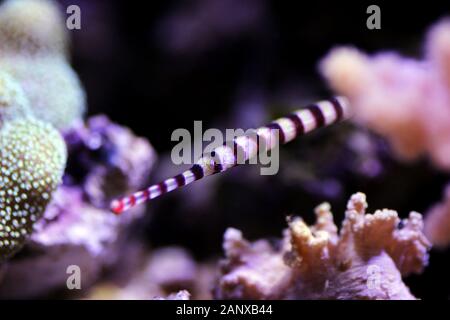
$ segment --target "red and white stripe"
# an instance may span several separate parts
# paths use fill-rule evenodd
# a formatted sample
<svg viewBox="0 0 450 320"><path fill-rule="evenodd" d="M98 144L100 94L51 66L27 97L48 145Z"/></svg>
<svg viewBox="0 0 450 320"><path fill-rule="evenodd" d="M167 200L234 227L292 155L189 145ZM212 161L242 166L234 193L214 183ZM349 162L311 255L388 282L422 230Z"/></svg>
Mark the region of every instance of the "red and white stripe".
<svg viewBox="0 0 450 320"><path fill-rule="evenodd" d="M144 190L135 193L130 196L115 200L111 204L111 209L114 213L119 214L135 206L191 183L204 177L224 171L239 164L245 163L261 152L266 152L271 149L278 143L284 144L300 136L318 128L332 124L346 119L350 116L349 103L345 97L336 97L329 100L322 101L308 106L295 112L288 116L278 119L263 127L256 129L254 133L241 136L217 148L209 155L200 158L196 164L189 169L178 175L151 186Z"/></svg>

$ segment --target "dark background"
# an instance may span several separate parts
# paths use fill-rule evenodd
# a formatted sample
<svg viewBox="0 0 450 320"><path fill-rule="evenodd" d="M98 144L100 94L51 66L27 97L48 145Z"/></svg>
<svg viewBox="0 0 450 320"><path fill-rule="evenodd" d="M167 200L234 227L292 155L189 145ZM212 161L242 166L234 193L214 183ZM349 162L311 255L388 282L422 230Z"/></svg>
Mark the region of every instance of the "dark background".
<svg viewBox="0 0 450 320"><path fill-rule="evenodd" d="M292 79L305 79L321 90L325 88L316 70L317 61L332 47L339 44L352 44L369 52L390 49L418 57L421 53L421 42L427 27L448 12L449 5L432 3L380 2L382 30L370 30L366 28L366 7L377 2L363 1L353 3L338 1L309 1L303 5L298 1L235 0L157 1L136 2L124 1L78 0L82 13L82 30L73 31L73 62L82 79L88 93L90 113L105 112L115 120L132 128L136 133L149 137L158 151L171 150L170 135L175 128L192 126L192 119L201 119L207 124L229 109L243 83L272 92ZM63 0L68 4L75 1Z"/></svg>
<svg viewBox="0 0 450 320"><path fill-rule="evenodd" d="M277 104L287 96L324 97L331 94L317 72L317 63L334 45L351 44L367 51L393 50L418 58L423 54L421 46L427 27L448 13L448 5L431 2L372 2L344 3L340 1L277 1L255 0L140 1L62 0L63 5L78 4L82 12L82 29L73 32L73 63L87 91L90 114L105 113L116 122L129 127L136 133L149 139L159 154L170 151L174 144L170 140L171 132L177 128L192 128L193 120L202 120L204 128L226 123L231 128L236 106L243 97L258 95L268 104ZM269 179L274 192L253 188L253 196L245 197L248 186L230 181L231 189L238 191L233 194L225 193L218 198L214 221L192 217L191 225L183 223L184 205L176 196L171 195L154 204L152 221L147 225L145 231L151 244L157 246L176 243L188 247L198 259L220 256L220 244L223 230L230 225L239 227L252 238L281 234L285 215L312 208L323 200L297 194L293 196L284 196L286 187ZM385 193L367 196L372 208L389 207L401 211L403 216L411 210L424 211L441 198L442 189L449 175L431 170L427 163L407 165L393 162L391 167L399 174L384 181L373 182L372 188L384 189ZM430 265L422 275L409 277L407 282L417 297L448 299L450 292L448 253L433 250ZM378 4L381 9L381 30L367 30L366 25L366 7L371 4ZM350 193L360 190L365 192L366 182L352 181ZM343 211L347 197L331 202L336 211ZM417 184L409 188L407 178L412 172L420 176ZM394 189L404 197L392 196L386 192ZM240 197L238 206L228 205Z"/></svg>

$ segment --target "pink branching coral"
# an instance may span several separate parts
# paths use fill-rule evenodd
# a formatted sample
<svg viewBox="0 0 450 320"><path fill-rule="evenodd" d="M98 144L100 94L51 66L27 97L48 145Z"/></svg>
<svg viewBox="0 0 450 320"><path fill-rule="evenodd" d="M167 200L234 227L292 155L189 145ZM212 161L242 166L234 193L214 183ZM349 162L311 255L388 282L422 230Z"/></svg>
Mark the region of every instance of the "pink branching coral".
<svg viewBox="0 0 450 320"><path fill-rule="evenodd" d="M447 247L450 243L450 185L444 190L444 198L441 203L434 205L427 213L425 217L425 227L424 231L427 237L435 246L440 247Z"/></svg>
<svg viewBox="0 0 450 320"><path fill-rule="evenodd" d="M342 47L334 49L321 61L320 70L333 89L349 98L354 109L356 121L368 127L388 139L396 153L404 159L413 159L423 154L429 155L435 165L446 170L450 169L450 113L450 19L446 19L434 26L428 34L425 47L427 56L422 60L416 60L402 57L395 53L380 53L373 56L369 56L352 47Z"/></svg>
<svg viewBox="0 0 450 320"><path fill-rule="evenodd" d="M274 248L267 240L261 240L251 243L244 239L238 230L230 229L225 234L224 249L227 257L222 266L222 274L215 291L215 297L222 299L381 299L415 299L403 282L401 277L414 273L420 273L427 263L430 244L422 233L422 216L412 211L408 217L401 222L396 211L384 209L371 214L366 214L367 202L364 194L356 193L348 202L345 219L339 232L334 222L329 204L325 203L316 208L317 223L309 227L299 218L293 218L288 221L289 227L285 232L279 248Z"/></svg>

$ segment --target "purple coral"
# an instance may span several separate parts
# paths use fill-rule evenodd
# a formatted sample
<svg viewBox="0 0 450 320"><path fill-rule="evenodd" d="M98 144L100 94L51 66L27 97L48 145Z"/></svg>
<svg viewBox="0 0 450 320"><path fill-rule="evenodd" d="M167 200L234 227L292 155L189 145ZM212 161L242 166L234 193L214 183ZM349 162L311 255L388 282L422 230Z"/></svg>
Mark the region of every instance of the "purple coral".
<svg viewBox="0 0 450 320"><path fill-rule="evenodd" d="M70 157L66 174L66 183L71 184L82 184L85 195L96 206L108 209L110 200L119 195L129 192L144 185L156 160L156 154L152 147L145 139L134 136L130 130L111 122L106 116L100 115L88 119L85 124L81 123L66 132L65 136L68 146L69 152L74 157Z"/></svg>
<svg viewBox="0 0 450 320"><path fill-rule="evenodd" d="M95 286L89 294L89 298L94 299L116 299L120 300L129 299L145 300L152 299L168 299L173 298L184 299L188 298L201 299L211 298L210 290L214 275L213 269L212 265L203 264L197 263L191 255L184 249L180 247L165 247L160 249L156 249L148 254L139 249L139 258L133 260L135 261L141 259L138 268L129 274L130 278L125 281L107 281Z"/></svg>

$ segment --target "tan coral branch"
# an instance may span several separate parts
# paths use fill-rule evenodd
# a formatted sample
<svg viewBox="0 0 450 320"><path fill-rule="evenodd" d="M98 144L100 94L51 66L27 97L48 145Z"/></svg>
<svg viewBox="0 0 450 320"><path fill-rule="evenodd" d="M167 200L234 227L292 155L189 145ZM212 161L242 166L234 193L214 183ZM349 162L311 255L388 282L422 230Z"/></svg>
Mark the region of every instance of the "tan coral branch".
<svg viewBox="0 0 450 320"><path fill-rule="evenodd" d="M427 263L430 244L422 232L423 225L421 215L414 212L401 223L396 211L385 209L376 211L372 214L366 213L367 204L365 195L357 192L349 200L344 221L338 236L329 204L325 203L316 208L316 224L308 227L301 218L288 218L289 226L278 250L264 240L251 243L244 239L240 231L230 228L225 235L224 247L227 259L223 262L222 274L215 291L216 298L253 299L279 298L284 299L414 299L401 277L413 273L420 273Z"/></svg>

